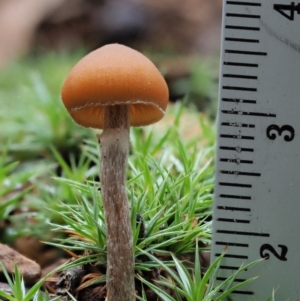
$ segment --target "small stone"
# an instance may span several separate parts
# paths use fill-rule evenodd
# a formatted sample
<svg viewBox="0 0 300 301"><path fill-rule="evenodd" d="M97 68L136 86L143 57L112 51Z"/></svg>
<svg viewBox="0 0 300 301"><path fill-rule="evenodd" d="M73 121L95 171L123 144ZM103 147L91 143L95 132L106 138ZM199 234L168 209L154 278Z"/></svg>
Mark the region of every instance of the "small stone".
<svg viewBox="0 0 300 301"><path fill-rule="evenodd" d="M16 251L12 249L6 245L0 243L0 260L9 274L14 274L15 265L17 266L24 280L25 284L29 284L28 285L36 283L40 279L41 273L41 269L39 265L35 262L27 258ZM1 274L1 269L0 272Z"/></svg>
<svg viewBox="0 0 300 301"><path fill-rule="evenodd" d="M7 283L0 282L0 291L7 293L7 294L12 295L12 291L10 287ZM2 300L1 298L0 300Z"/></svg>

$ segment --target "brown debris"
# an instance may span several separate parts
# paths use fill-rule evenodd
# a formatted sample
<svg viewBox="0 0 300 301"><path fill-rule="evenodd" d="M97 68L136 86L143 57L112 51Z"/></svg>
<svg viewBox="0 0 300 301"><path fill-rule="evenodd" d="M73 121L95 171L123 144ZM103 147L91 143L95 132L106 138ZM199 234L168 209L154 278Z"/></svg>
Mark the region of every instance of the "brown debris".
<svg viewBox="0 0 300 301"><path fill-rule="evenodd" d="M105 287L101 286L96 286L98 287L89 287L79 292L77 299L79 301L102 301L106 300L106 291Z"/></svg>
<svg viewBox="0 0 300 301"><path fill-rule="evenodd" d="M94 301L104 301L106 297L107 292L105 283L98 283L92 284L96 279L103 275L99 270L106 270L106 267L102 266L85 265L81 265L61 272L55 286L56 286L56 296L68 296L68 293L72 295L79 301L87 301L85 300ZM75 259L72 257L71 261Z"/></svg>
<svg viewBox="0 0 300 301"><path fill-rule="evenodd" d="M38 238L31 236L26 236L16 239L16 240L13 245L14 249L19 252L23 255L30 259L34 260L43 268L53 263L54 262L58 259L60 255L59 250L49 246L40 241Z"/></svg>
<svg viewBox="0 0 300 301"><path fill-rule="evenodd" d="M36 283L40 278L41 274L41 269L39 265L35 262L27 258L16 251L12 249L6 245L2 244L0 244L0 262L2 262L5 268L9 274L13 274L14 273L15 265L17 266L24 280L25 284L29 284L28 285Z"/></svg>
<svg viewBox="0 0 300 301"><path fill-rule="evenodd" d="M75 294L77 288L80 284L81 281L83 277L87 272L85 268L82 266L76 266L78 267L71 268L60 273L58 282L56 284L57 289L56 290L56 294L61 296L65 296L69 293L73 295Z"/></svg>

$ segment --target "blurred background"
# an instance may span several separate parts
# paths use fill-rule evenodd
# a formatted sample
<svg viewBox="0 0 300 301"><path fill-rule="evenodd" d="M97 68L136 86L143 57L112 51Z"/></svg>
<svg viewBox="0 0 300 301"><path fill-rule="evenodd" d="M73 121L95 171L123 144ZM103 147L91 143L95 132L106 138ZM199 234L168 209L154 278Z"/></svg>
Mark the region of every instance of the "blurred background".
<svg viewBox="0 0 300 301"><path fill-rule="evenodd" d="M211 54L219 50L221 9L221 0L189 0L185 1L175 0L50 0L0 0L0 61L2 65L22 55L39 51L47 51L51 50L85 48L90 50L99 47L104 44L116 42L123 43L136 48L151 48L157 51L170 51L182 54Z"/></svg>
<svg viewBox="0 0 300 301"><path fill-rule="evenodd" d="M221 0L97 0L0 0L0 68L5 68L12 62L28 56L34 57L46 52L73 52L80 49L85 53L108 43L121 43L149 54L164 74L171 89L171 99L175 100L182 97L189 92L193 92L199 88L190 86L187 77L196 72L194 66L196 62L201 65L209 58L218 58L220 40L221 18Z"/></svg>

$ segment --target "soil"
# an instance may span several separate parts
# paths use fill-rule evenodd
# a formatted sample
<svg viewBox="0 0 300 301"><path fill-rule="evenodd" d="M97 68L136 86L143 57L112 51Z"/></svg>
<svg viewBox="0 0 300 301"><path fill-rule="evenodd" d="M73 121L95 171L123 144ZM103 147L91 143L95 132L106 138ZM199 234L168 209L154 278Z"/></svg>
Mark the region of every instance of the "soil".
<svg viewBox="0 0 300 301"><path fill-rule="evenodd" d="M71 294L79 301L105 301L106 295L106 289L105 284L98 284L85 287L85 283L105 274L106 266L98 266L86 265L84 266L79 266L61 272L52 276L46 280L43 287L53 296L61 296L66 298L67 292ZM41 278L67 261L71 261L76 258L61 258L61 252L51 249L53 264L42 266L38 263L26 257L14 249L0 243L0 260L3 264L11 276L14 272L15 265L17 265L24 280L25 284L28 289ZM40 245L40 242L33 238L26 238L30 243L29 245L33 251L32 254L28 254L28 246L24 245L24 252L29 256L33 255L42 265L49 260L49 256ZM150 272L139 272L142 277L153 283L160 278L160 271L154 267ZM204 272L209 265L210 256L210 252L200 252L201 265ZM0 271L0 289L10 294L11 290ZM147 301L157 301L157 296L150 289L146 289ZM137 294L141 295L142 287L141 283L137 279L135 285ZM193 262L194 255L190 254L181 258L181 260ZM18 242L18 248L22 253L22 248ZM140 258L137 260L145 260L145 258ZM163 271L162 274L167 277ZM203 245L201 247L208 247Z"/></svg>

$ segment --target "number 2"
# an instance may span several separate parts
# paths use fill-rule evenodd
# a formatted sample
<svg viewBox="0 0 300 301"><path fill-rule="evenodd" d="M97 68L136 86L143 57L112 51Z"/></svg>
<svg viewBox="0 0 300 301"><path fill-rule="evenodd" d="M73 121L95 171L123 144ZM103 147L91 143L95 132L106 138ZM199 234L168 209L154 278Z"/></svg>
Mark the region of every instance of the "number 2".
<svg viewBox="0 0 300 301"><path fill-rule="evenodd" d="M287 261L286 255L287 255L288 250L287 246L283 245L278 245L279 248L281 248L281 253L279 254L272 245L268 244L263 244L260 249L260 255L262 258L269 259L270 257L270 252L278 259L282 261ZM266 251L268 252L265 252Z"/></svg>

